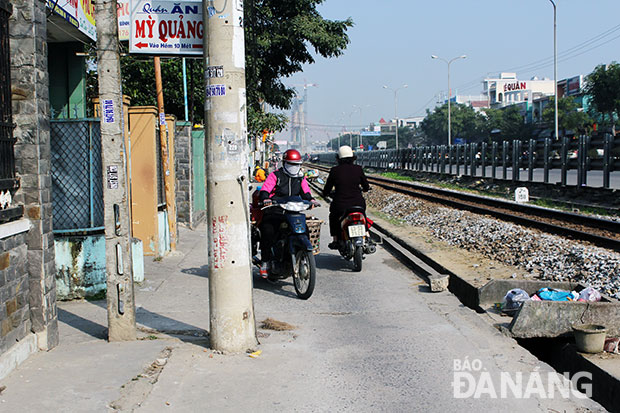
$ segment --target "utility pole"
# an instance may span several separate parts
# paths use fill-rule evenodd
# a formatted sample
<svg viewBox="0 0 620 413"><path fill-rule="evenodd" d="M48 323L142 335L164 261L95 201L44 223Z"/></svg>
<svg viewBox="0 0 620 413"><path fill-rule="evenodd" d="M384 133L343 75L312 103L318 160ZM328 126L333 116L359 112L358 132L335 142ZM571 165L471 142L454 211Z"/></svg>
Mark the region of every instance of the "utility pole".
<svg viewBox="0 0 620 413"><path fill-rule="evenodd" d="M204 58L206 90L205 103L207 162L207 204L210 334L210 344L212 349L233 352L242 352L257 345L252 294L252 273L249 237L249 221L248 158L245 74L245 61L243 15L243 0L219 2L225 4L220 11L205 1L203 15L207 34L204 38Z"/></svg>
<svg viewBox="0 0 620 413"><path fill-rule="evenodd" d="M559 139L558 100L557 91L557 21L556 4L554 0L549 0L553 6L554 18L554 25L553 29L554 33L554 139L557 140Z"/></svg>
<svg viewBox="0 0 620 413"><path fill-rule="evenodd" d="M167 127L165 119L165 114L160 56L154 57L154 69L155 75L157 100L159 119L158 123L159 127L160 143L164 184L166 206L168 221L168 225L170 236L170 245L171 251L175 251L177 239L176 214L176 210L174 184L170 170L168 139L166 131Z"/></svg>
<svg viewBox="0 0 620 413"><path fill-rule="evenodd" d="M99 92L101 111L101 140L104 183L103 189L106 254L108 333L108 341L127 341L136 339L135 309L130 241L130 211L128 203L127 168L127 150L124 146L122 102L120 67L120 58L118 46L117 6L115 0L97 0L95 7L97 38L97 53Z"/></svg>

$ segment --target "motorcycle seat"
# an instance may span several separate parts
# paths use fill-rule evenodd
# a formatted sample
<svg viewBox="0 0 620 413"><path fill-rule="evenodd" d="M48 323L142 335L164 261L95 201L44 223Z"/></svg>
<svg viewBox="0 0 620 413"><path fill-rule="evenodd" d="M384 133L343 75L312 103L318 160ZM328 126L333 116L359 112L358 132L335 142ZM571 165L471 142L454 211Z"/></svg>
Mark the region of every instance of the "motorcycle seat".
<svg viewBox="0 0 620 413"><path fill-rule="evenodd" d="M359 206L355 206L347 208L340 218L341 221L348 215L351 213L356 212L362 213L365 217L365 210L363 207Z"/></svg>

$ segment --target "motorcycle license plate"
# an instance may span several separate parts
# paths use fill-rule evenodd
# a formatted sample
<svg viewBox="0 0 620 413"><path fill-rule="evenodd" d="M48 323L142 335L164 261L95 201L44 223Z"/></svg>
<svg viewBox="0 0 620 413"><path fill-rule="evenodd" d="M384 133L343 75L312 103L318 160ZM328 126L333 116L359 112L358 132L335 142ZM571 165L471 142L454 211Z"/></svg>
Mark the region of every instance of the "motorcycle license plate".
<svg viewBox="0 0 620 413"><path fill-rule="evenodd" d="M361 237L365 236L366 230L364 225L354 225L348 227L348 231L349 237Z"/></svg>

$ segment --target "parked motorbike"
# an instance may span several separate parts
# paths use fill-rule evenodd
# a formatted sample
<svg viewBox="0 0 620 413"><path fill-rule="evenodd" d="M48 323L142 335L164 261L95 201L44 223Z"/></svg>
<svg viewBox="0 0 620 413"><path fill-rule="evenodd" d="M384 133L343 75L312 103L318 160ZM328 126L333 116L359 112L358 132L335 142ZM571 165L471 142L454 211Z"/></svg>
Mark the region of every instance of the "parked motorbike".
<svg viewBox="0 0 620 413"><path fill-rule="evenodd" d="M342 231L339 240L339 245L338 250L342 257L347 260L353 260L354 271L359 272L362 270L362 263L364 258L364 254L373 254L376 250L376 246L370 238L368 230L372 224L371 220L365 216L363 207L350 207L343 215L341 219L341 225Z"/></svg>
<svg viewBox="0 0 620 413"><path fill-rule="evenodd" d="M308 228L306 224L306 216L301 212L312 207L312 202L303 200L298 196L272 200L272 205L261 208L263 210L267 208L279 208L283 213L283 220L277 231L276 240L273 244L273 259L270 263L270 268L268 278L273 281L287 278L292 276L295 290L298 297L302 299L308 299L313 293L316 277L316 265L313 251L313 247L308 235ZM252 229L252 246L255 264L260 266L260 261L256 258L260 238L259 219L253 220Z"/></svg>

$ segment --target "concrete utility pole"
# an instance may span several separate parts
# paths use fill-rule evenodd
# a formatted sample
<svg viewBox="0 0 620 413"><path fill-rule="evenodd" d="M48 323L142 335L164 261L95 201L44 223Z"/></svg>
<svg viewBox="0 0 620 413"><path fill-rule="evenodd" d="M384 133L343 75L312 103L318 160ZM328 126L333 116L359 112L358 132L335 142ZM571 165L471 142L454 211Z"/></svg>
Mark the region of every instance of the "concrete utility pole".
<svg viewBox="0 0 620 413"><path fill-rule="evenodd" d="M103 194L104 198L104 214L106 253L108 336L108 341L136 340L135 310L130 239L130 215L128 201L128 191L126 174L127 168L127 152L124 146L122 102L120 67L120 58L118 46L117 6L115 0L97 0L95 7L97 34L97 54L100 106L101 104L101 139L104 182Z"/></svg>
<svg viewBox="0 0 620 413"><path fill-rule="evenodd" d="M249 150L247 140L244 34L243 23L243 0L219 2L225 4L220 11L203 0L204 19L207 29L204 43L206 95L205 106L207 161L207 203L210 330L210 344L213 349L234 352L242 352L257 345L252 297L252 272L249 239L249 215L248 164Z"/></svg>
<svg viewBox="0 0 620 413"><path fill-rule="evenodd" d="M166 207L168 219L168 225L170 236L170 245L171 251L175 251L177 242L176 209L174 184L170 170L168 139L166 131L167 127L165 120L165 113L160 59L157 55L154 59L154 69L155 75L157 100L159 119L159 129L161 153L165 195Z"/></svg>

